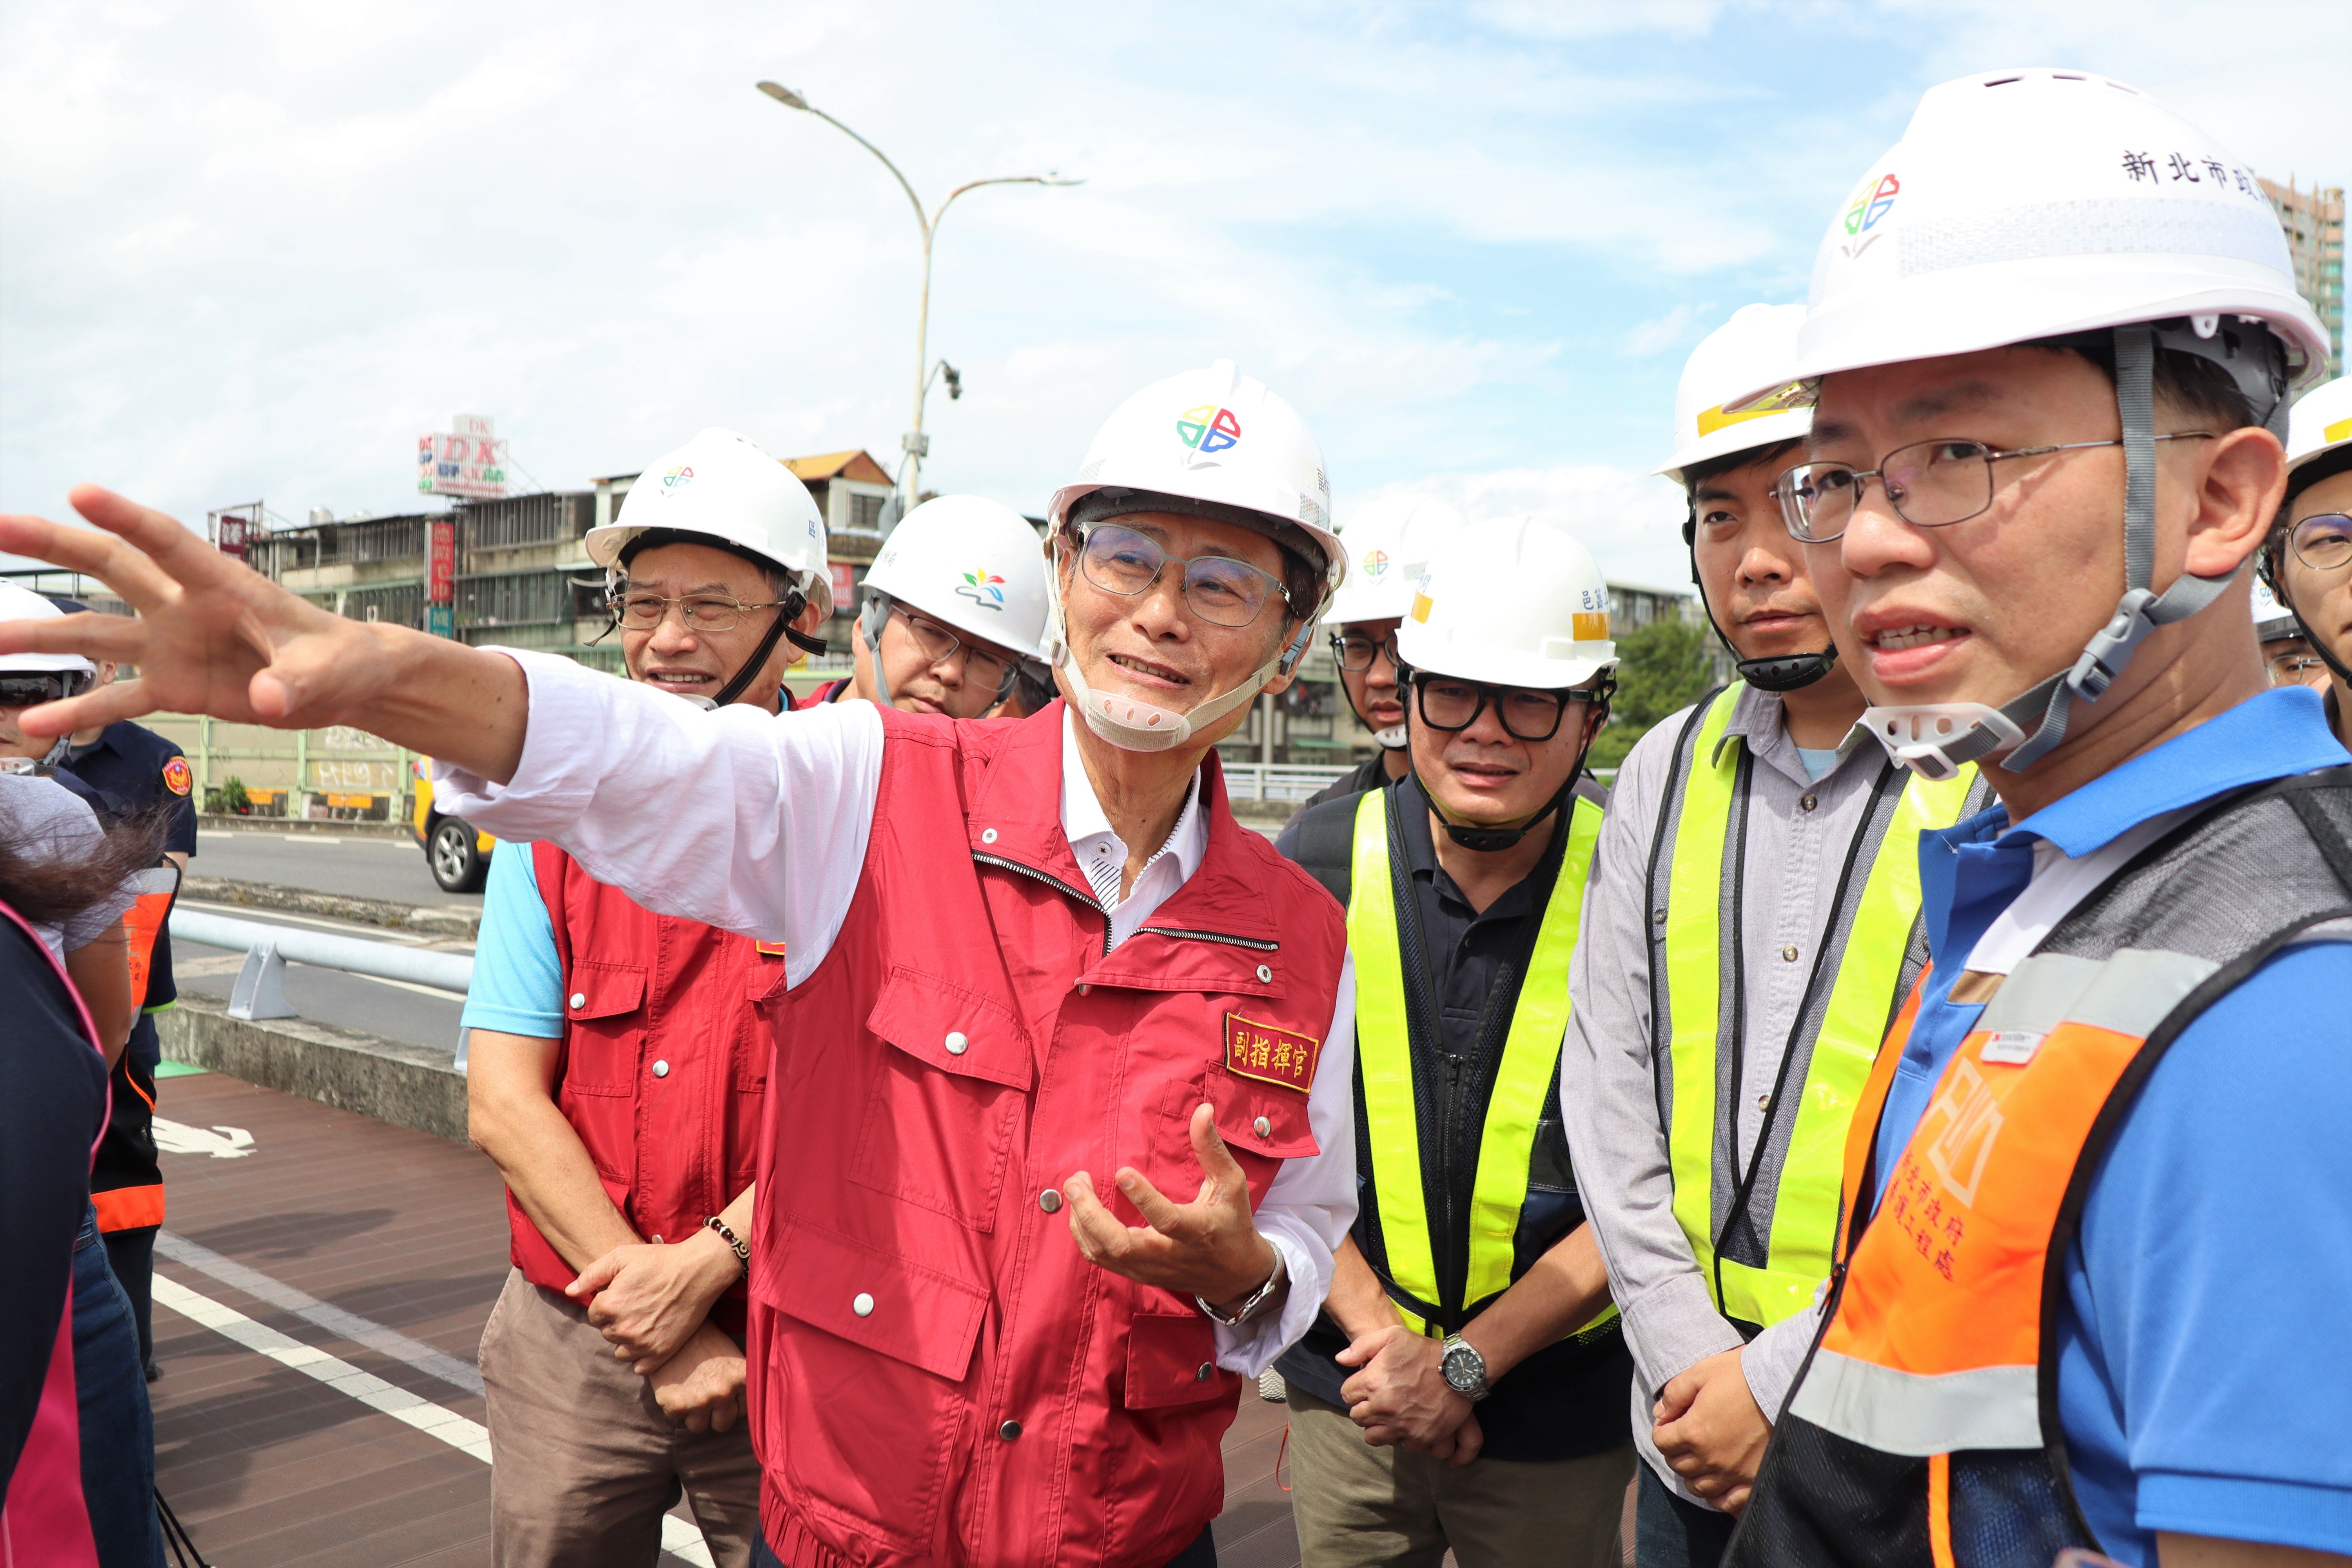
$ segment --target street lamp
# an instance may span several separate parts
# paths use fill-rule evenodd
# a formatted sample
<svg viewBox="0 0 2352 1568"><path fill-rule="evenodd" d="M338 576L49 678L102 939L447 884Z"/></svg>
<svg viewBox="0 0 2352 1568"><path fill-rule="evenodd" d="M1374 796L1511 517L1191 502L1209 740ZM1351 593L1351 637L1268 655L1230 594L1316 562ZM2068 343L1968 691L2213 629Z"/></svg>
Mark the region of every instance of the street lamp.
<svg viewBox="0 0 2352 1568"><path fill-rule="evenodd" d="M1069 186L1084 183L1051 173L1042 176L1003 176L972 181L953 188L928 216L910 182L881 151L858 133L793 90L764 79L756 84L760 91L790 109L815 115L860 143L887 168L908 196L922 233L923 269L919 312L912 426L902 440L908 475L905 510L911 510L920 499L919 472L921 461L928 452L928 439L923 430L925 403L932 378L943 373L949 384L951 399L961 396L961 376L942 360L935 371L928 363L927 336L933 244L937 227L950 205L967 192L989 185L1019 184Z"/></svg>

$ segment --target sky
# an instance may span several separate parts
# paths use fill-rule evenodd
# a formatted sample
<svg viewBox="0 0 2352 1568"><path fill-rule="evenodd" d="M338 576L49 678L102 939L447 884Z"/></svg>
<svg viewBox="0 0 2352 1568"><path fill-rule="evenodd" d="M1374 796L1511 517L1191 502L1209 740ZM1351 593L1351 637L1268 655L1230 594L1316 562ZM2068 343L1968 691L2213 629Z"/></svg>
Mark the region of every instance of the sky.
<svg viewBox="0 0 2352 1568"><path fill-rule="evenodd" d="M520 473L551 489L638 469L708 425L735 428L781 456L863 447L891 466L910 415L922 242L907 197L875 157L833 127L755 92L761 77L793 87L890 154L929 205L968 179L1056 172L1082 185L980 189L959 201L938 229L929 346L963 374L962 399L932 394L925 489L986 494L1034 513L1076 471L1096 426L1130 391L1176 371L1231 357L1300 409L1323 447L1340 518L1385 492L1443 494L1475 517L1534 512L1583 538L1614 581L1682 583L1677 492L1650 473L1670 448L1674 384L1690 347L1744 302L1798 300L1832 211L1934 82L2009 65L2100 71L2148 90L2268 176L2352 184L2352 7L2336 0L2060 0L2030 5L1949 0L1405 5L804 3L669 5L104 1L0 11L0 510L62 516L69 485L94 479L200 525L205 510L262 498L276 517L415 510L415 440L461 412L493 416Z"/></svg>

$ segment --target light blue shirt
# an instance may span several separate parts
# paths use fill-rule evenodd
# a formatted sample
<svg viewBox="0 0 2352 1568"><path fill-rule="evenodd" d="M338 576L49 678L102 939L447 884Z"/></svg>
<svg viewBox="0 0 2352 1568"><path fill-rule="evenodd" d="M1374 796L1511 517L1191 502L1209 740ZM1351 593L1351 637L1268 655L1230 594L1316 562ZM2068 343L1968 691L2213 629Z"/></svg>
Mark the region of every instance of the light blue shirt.
<svg viewBox="0 0 2352 1568"><path fill-rule="evenodd" d="M562 965L547 909L536 883L532 849L530 843L501 839L492 856L467 1001L462 1014L461 1026L540 1038L562 1038L565 1016Z"/></svg>
<svg viewBox="0 0 2352 1568"><path fill-rule="evenodd" d="M2134 1568L2154 1563L2158 1530L2352 1552L2352 1445L2343 1437L2352 1401L2352 1357L2340 1332L2352 1296L2352 943L2327 941L2290 948L2271 958L2187 1028L2156 1067L2097 1166L2063 1274L2067 1297L2057 1323L2059 1413L2076 1496L2106 1552ZM2141 823L2246 785L2347 763L2314 691L2275 688L2135 759L2009 828L2000 807L1920 839L1924 910L1935 965L1878 1126L1879 1149L1901 1149L1924 1113L1937 1078L1982 1009L1949 1000L1948 989L1981 935L2028 884L2037 838L2084 858ZM1879 1161L1878 1199L1896 1162Z"/></svg>

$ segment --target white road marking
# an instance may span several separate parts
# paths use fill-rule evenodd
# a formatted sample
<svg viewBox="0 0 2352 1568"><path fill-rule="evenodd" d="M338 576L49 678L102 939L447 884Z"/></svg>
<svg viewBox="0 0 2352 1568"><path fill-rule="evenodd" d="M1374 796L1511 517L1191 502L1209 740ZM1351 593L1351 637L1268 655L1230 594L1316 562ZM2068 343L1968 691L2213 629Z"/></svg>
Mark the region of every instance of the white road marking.
<svg viewBox="0 0 2352 1568"><path fill-rule="evenodd" d="M304 1344L158 1272L152 1282L154 1302L281 1364L310 1377L485 1463L493 1462L488 1434L484 1426L386 1382L324 1351ZM713 1560L698 1528L671 1515L664 1514L662 1542L665 1551L698 1568L714 1568Z"/></svg>
<svg viewBox="0 0 2352 1568"><path fill-rule="evenodd" d="M191 1126L157 1116L151 1119L158 1151L173 1154L194 1155L207 1154L215 1159L245 1158L254 1152L254 1139L247 1130L216 1125L209 1130Z"/></svg>

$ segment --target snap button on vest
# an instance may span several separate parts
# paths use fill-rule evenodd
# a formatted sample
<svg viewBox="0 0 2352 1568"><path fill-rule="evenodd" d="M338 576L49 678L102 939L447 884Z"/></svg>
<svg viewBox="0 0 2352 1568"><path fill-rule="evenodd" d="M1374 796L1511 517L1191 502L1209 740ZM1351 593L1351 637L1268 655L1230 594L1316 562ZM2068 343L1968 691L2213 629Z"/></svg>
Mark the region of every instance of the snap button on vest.
<svg viewBox="0 0 2352 1568"><path fill-rule="evenodd" d="M969 1040L967 1036L961 1031L949 1033L942 1043L950 1055L961 1056L969 1049Z"/></svg>
<svg viewBox="0 0 2352 1568"><path fill-rule="evenodd" d="M1203 1363L1198 1368L1195 1374L1197 1382L1204 1383L1210 1380L1213 1373L1213 1364L1210 1363Z"/></svg>
<svg viewBox="0 0 2352 1568"><path fill-rule="evenodd" d="M868 1293L861 1292L855 1296L851 1304L853 1312L861 1318L870 1316L875 1309L874 1298Z"/></svg>
<svg viewBox="0 0 2352 1568"><path fill-rule="evenodd" d="M670 1069L668 1063L665 1060L656 1060L653 1065L652 1073L657 1078L667 1078Z"/></svg>
<svg viewBox="0 0 2352 1568"><path fill-rule="evenodd" d="M1261 1138L1269 1136L1271 1128L1269 1118L1260 1115L1253 1121L1253 1130Z"/></svg>
<svg viewBox="0 0 2352 1568"><path fill-rule="evenodd" d="M573 993L569 999L569 1005L571 1008L575 1010L584 1007L586 1001L584 993Z"/></svg>
<svg viewBox="0 0 2352 1568"><path fill-rule="evenodd" d="M1017 1420L1007 1420L999 1427L999 1436L1006 1441L1016 1439L1022 1435L1023 1427Z"/></svg>
<svg viewBox="0 0 2352 1568"><path fill-rule="evenodd" d="M1057 1189L1049 1188L1042 1191L1039 1195L1038 1202L1040 1208L1049 1215L1057 1213L1063 1205L1062 1194Z"/></svg>
<svg viewBox="0 0 2352 1568"><path fill-rule="evenodd" d="M1256 977L1261 983L1266 983L1272 980L1273 973L1270 967L1261 963L1255 970Z"/></svg>
<svg viewBox="0 0 2352 1568"><path fill-rule="evenodd" d="M981 839L983 844L992 844L997 841L998 836L997 830L991 828L982 831Z"/></svg>

